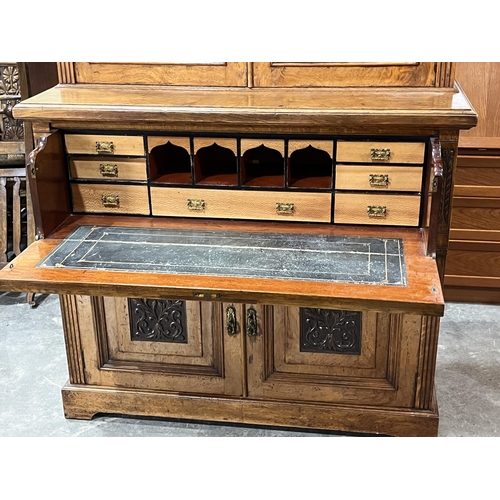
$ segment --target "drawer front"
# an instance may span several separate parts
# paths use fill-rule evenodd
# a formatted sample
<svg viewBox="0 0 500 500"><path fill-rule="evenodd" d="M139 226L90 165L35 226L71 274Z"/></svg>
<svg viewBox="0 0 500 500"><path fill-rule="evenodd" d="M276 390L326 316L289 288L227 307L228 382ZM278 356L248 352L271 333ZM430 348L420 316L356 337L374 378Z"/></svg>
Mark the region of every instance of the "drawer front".
<svg viewBox="0 0 500 500"><path fill-rule="evenodd" d="M469 206L462 206L454 204L452 212L452 228L455 230L473 230L496 231L500 231L500 199L490 200L490 206L485 206L478 199L478 206L473 206L472 202ZM458 199L458 203L462 202L462 199ZM469 201L473 202L474 198Z"/></svg>
<svg viewBox="0 0 500 500"><path fill-rule="evenodd" d="M70 171L72 179L96 179L113 181L116 180L147 180L146 159L120 159L116 161L111 160L107 157L96 159L89 159L72 157L69 162L70 166Z"/></svg>
<svg viewBox="0 0 500 500"><path fill-rule="evenodd" d="M66 134L65 141L67 153L72 154L126 155L137 156L145 156L143 136L123 136L101 135Z"/></svg>
<svg viewBox="0 0 500 500"><path fill-rule="evenodd" d="M481 243L476 245L477 250L467 249L456 249L450 248L447 255L446 266L446 274L453 276L471 276L491 278L500 278L500 242L485 246L486 250L481 247Z"/></svg>
<svg viewBox="0 0 500 500"><path fill-rule="evenodd" d="M335 193L335 205L334 222L342 224L362 224L385 225L410 226L418 226L419 222L420 200L420 196L402 195L368 194Z"/></svg>
<svg viewBox="0 0 500 500"><path fill-rule="evenodd" d="M331 193L303 193L218 190L151 187L152 215L169 216L226 218L294 221L331 222Z"/></svg>
<svg viewBox="0 0 500 500"><path fill-rule="evenodd" d="M390 191L402 191L417 192L421 191L422 175L423 167L388 166L340 165L336 165L336 189L359 190Z"/></svg>
<svg viewBox="0 0 500 500"><path fill-rule="evenodd" d="M455 185L470 186L500 187L500 157L491 156L491 157L458 156L457 161L457 165L455 177Z"/></svg>
<svg viewBox="0 0 500 500"><path fill-rule="evenodd" d="M386 163L420 164L424 163L425 143L384 142L346 141L337 141L337 162Z"/></svg>
<svg viewBox="0 0 500 500"><path fill-rule="evenodd" d="M73 199L73 208L75 212L119 213L124 214L135 214L150 215L148 191L147 186L113 185L79 184L73 183L71 187Z"/></svg>

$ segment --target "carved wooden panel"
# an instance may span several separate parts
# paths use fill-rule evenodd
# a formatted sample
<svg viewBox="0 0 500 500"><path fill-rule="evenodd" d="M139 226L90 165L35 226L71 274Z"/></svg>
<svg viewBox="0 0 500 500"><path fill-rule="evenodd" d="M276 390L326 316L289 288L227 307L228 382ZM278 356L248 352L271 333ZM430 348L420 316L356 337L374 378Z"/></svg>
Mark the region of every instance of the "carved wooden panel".
<svg viewBox="0 0 500 500"><path fill-rule="evenodd" d="M130 298L128 301L129 306L130 328L131 340L136 341L150 341L180 343L188 343L188 336L186 318L186 311L185 302L181 300L163 300Z"/></svg>
<svg viewBox="0 0 500 500"><path fill-rule="evenodd" d="M11 141L18 141L24 139L24 129L23 122L13 118L12 113L12 109L20 100L20 89L19 72L17 66L13 63L0 63L0 140Z"/></svg>
<svg viewBox="0 0 500 500"><path fill-rule="evenodd" d="M301 330L300 335L300 352L346 353L353 354L361 354L361 312L311 308L300 308L300 315Z"/></svg>

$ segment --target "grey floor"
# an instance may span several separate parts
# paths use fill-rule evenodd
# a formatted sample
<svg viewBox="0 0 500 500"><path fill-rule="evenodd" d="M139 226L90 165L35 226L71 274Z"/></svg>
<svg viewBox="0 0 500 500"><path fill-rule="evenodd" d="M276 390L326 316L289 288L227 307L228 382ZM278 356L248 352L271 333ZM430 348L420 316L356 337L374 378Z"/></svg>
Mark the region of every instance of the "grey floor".
<svg viewBox="0 0 500 500"><path fill-rule="evenodd" d="M142 419L108 416L99 416L90 421L66 420L63 415L60 390L68 378L58 296L45 296L37 308L31 309L27 304L25 294L0 293L0 436L31 437L37 436L58 437L91 436L95 437L118 436L313 436L334 436L338 434L236 425L223 425L172 420ZM440 416L439 436L500 436L500 306L454 303L448 303L442 322L438 354L436 379Z"/></svg>

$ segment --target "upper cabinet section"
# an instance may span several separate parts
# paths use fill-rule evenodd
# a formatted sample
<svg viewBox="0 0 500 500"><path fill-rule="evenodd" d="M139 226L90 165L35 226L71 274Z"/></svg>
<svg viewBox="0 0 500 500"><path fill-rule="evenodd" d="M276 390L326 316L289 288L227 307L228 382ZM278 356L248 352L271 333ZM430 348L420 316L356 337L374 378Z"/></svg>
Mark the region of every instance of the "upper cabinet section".
<svg viewBox="0 0 500 500"><path fill-rule="evenodd" d="M454 81L455 64L443 62L357 62L249 62L171 63L147 63L78 62L74 63L59 63L59 83L111 84L185 86L286 88L293 87L319 88L348 87L453 87Z"/></svg>
<svg viewBox="0 0 500 500"><path fill-rule="evenodd" d="M61 83L126 84L194 86L248 87L248 75L247 63L239 62L184 63L119 63L105 62L101 63L87 62L78 62L76 63L61 63L60 74L63 79Z"/></svg>

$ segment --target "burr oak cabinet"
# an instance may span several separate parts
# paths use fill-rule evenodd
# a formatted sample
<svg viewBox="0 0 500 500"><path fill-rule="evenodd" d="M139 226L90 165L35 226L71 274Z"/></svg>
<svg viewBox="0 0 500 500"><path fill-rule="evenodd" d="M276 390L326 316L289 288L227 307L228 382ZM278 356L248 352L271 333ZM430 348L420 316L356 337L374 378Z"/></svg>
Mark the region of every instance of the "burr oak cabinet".
<svg viewBox="0 0 500 500"><path fill-rule="evenodd" d="M70 379L62 391L66 417L88 419L99 413L183 418L396 435L437 435L438 415L434 378L439 322L445 308L441 286L447 250L453 177L459 131L475 126L476 114L455 82L453 63L212 63L208 64L98 63L59 63L60 84L15 106L15 117L32 122L37 143L27 162L36 213L37 241L1 272L1 289L60 294Z"/></svg>

